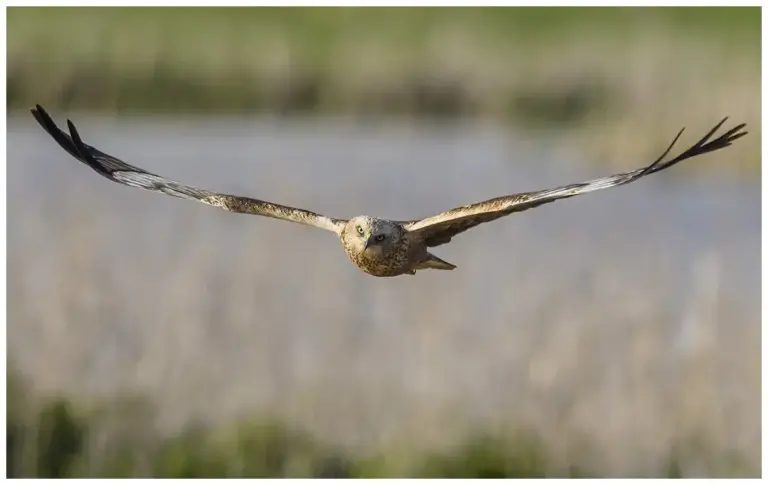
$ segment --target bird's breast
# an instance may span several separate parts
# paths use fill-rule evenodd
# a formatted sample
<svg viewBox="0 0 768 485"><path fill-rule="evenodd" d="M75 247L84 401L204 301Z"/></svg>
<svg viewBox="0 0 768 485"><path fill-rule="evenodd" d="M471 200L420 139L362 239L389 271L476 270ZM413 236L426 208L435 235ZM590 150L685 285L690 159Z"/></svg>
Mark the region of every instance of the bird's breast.
<svg viewBox="0 0 768 485"><path fill-rule="evenodd" d="M352 262L360 269L365 272L374 276L387 277L401 275L409 270L408 262L407 258L400 256L396 251L389 254L382 254L372 250L360 251L355 248L345 245L345 251Z"/></svg>

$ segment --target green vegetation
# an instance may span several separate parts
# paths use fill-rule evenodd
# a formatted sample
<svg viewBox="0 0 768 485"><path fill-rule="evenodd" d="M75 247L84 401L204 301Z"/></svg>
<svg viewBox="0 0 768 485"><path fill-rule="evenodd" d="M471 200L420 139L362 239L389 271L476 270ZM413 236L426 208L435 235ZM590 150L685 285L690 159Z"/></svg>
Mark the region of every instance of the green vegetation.
<svg viewBox="0 0 768 485"><path fill-rule="evenodd" d="M501 114L566 118L598 107L615 94L615 86L569 86L557 93L535 92L536 83L505 79L507 70L522 70L536 78L530 67L567 63L573 44L609 43L627 46L673 33L675 40L706 38L708 44L728 44L732 50L757 60L759 69L760 16L758 8L208 8L165 8L9 8L8 13L8 104L15 109L37 102L64 107L106 110L233 112L271 111L284 112L341 111L399 112L441 115L491 112L501 104Z"/></svg>
<svg viewBox="0 0 768 485"><path fill-rule="evenodd" d="M681 125L704 130L725 115L760 126L760 8L751 8L315 8L14 8L8 8L7 101L11 111L40 103L50 108L121 112L325 114L457 117L483 117L513 122L523 127L568 127L598 162L619 164L643 155L648 144L663 144ZM759 167L759 139L753 136L751 142L739 144L730 171L754 173ZM631 134L644 133L642 148L636 147Z"/></svg>
<svg viewBox="0 0 768 485"><path fill-rule="evenodd" d="M306 433L292 429L273 419L243 421L216 429L203 426L191 426L174 436L163 438L153 431L144 402L129 399L96 409L84 410L62 397L39 399L23 388L17 375L8 374L7 451L8 477L70 478L75 477L140 477L181 478L247 477L252 478L283 477L362 478L398 477L485 478L587 477L596 475L578 464L555 467L542 443L529 433L482 432L471 435L461 444L442 451L422 451L406 458L402 452L387 456L359 457L315 440ZM726 476L752 473L745 461L731 458L727 460L714 454L714 461L726 463L721 472ZM667 477L681 477L680 462L679 449L674 449L674 455L670 456ZM109 421L121 423L119 430L109 425ZM713 463L713 456L706 455L706 460Z"/></svg>
<svg viewBox="0 0 768 485"><path fill-rule="evenodd" d="M355 477L388 476L399 473L444 477L484 476L521 477L546 475L546 467L537 449L522 441L513 446L490 438L471 441L466 448L455 452L455 456L427 456L422 466L413 470L387 469L392 466L387 460L350 458L331 446L321 444L304 433L295 431L272 420L242 422L219 429L192 427L171 438L129 442L123 437L106 437L107 449L94 450L95 444L88 441L104 439L104 415L112 411L103 409L84 412L62 397L31 405L30 397L18 384L18 378L10 375L7 447L8 477L119 477L142 476L183 478L204 477ZM144 428L144 434L151 435L151 422L137 422L125 406L116 406L121 408L116 418L129 421L126 425ZM129 407L145 405L132 401ZM518 448L523 452L507 453Z"/></svg>

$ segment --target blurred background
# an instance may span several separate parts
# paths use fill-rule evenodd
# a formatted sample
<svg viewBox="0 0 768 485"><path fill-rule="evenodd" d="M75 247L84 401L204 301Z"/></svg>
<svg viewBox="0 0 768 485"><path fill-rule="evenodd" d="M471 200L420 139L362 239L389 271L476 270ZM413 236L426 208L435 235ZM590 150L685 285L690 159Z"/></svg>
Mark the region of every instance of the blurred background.
<svg viewBox="0 0 768 485"><path fill-rule="evenodd" d="M7 8L8 344L8 476L439 476L760 477L760 8L530 8ZM725 150L694 159L638 183L549 205L475 228L435 251L459 269L391 279L369 277L355 268L329 233L269 219L239 215L110 183L71 158L35 123L27 108L42 104L62 127L70 116L86 142L133 164L192 185L303 207L338 218L364 214L408 220L503 194L559 186L645 165L659 155L681 127L687 127L676 151L691 145L723 117L748 124L750 134Z"/></svg>

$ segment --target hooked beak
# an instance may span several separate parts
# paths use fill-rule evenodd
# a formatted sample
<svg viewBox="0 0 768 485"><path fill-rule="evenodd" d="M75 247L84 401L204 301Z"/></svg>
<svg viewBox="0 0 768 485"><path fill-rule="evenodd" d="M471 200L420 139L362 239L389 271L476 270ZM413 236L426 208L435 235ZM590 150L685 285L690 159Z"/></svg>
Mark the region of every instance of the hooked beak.
<svg viewBox="0 0 768 485"><path fill-rule="evenodd" d="M372 241L372 237L369 233L366 238L364 243L363 248L364 251L368 248Z"/></svg>

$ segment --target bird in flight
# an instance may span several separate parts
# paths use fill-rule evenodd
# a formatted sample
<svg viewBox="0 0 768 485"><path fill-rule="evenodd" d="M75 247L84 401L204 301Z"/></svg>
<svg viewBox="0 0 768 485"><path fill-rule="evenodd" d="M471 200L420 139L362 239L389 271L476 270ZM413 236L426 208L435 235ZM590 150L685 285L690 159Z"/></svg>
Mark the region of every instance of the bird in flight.
<svg viewBox="0 0 768 485"><path fill-rule="evenodd" d="M663 154L650 165L632 171L549 189L503 196L455 208L433 216L418 220L398 221L362 215L348 220L329 217L303 209L286 206L253 198L219 193L182 184L128 164L83 142L74 124L68 119L69 135L59 129L48 114L39 104L30 110L37 121L65 151L103 176L118 183L185 199L194 200L232 212L264 216L298 223L331 231L338 236L347 255L360 270L377 277L392 277L427 269L452 270L457 267L435 256L427 249L449 243L453 237L480 224L558 200L633 182L645 176L670 167L684 160L730 146L733 141L747 134L743 129L746 125L739 124L713 140L709 140L728 118L723 119L698 142L673 159L664 160L684 130L680 131Z"/></svg>

